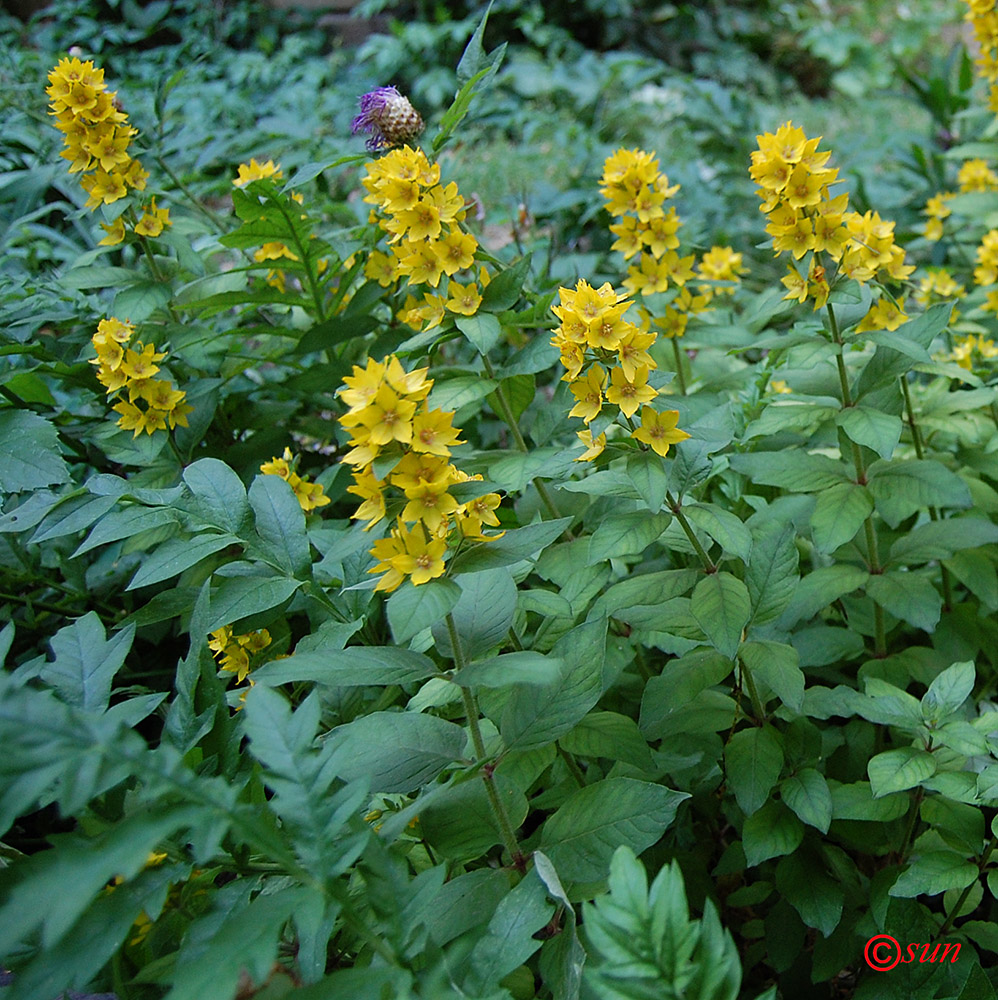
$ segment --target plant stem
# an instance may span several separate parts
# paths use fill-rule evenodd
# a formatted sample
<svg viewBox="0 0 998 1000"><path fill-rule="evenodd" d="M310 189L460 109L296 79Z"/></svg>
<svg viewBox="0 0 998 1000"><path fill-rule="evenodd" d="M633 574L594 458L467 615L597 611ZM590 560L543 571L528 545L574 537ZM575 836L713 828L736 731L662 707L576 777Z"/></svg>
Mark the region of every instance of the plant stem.
<svg viewBox="0 0 998 1000"><path fill-rule="evenodd" d="M675 361L677 378L678 383L681 395L685 396L687 393L687 388L683 366L682 353L678 344L678 338L674 336L671 339Z"/></svg>
<svg viewBox="0 0 998 1000"><path fill-rule="evenodd" d="M586 786L585 776L573 756L559 744L556 744L558 753L577 784L581 788Z"/></svg>
<svg viewBox="0 0 998 1000"><path fill-rule="evenodd" d="M833 339L838 348L836 360L844 409L852 407L853 403L843 353L844 346L839 327L830 301L825 306ZM870 573L876 575L882 572L876 536L871 512L864 521L864 528L867 551L867 559ZM886 636L883 609L877 602L873 601L874 608L875 654L879 657L886 656ZM866 482L866 470L859 445L851 440L851 448L857 483L863 486Z"/></svg>
<svg viewBox="0 0 998 1000"><path fill-rule="evenodd" d="M712 562L693 531L691 526L682 511L681 504L672 496L671 492L666 491L666 503L670 511L677 519L700 560L706 573L711 574L717 572L717 565Z"/></svg>
<svg viewBox="0 0 998 1000"><path fill-rule="evenodd" d="M525 441L519 429L518 424L501 383L497 381L495 395L502 418L508 427L518 450L525 453L529 451ZM540 478L536 477L532 481L544 505L553 519L557 519L561 516L548 490ZM483 366L489 379L495 380L495 371L487 355L481 354ZM566 530L566 535L573 537Z"/></svg>
<svg viewBox="0 0 998 1000"><path fill-rule="evenodd" d="M907 825L899 852L899 859L902 864L906 860L919 814L920 805L924 796L924 789L919 785L914 798L914 806L911 817Z"/></svg>
<svg viewBox="0 0 998 1000"><path fill-rule="evenodd" d="M957 917L963 904L977 882L976 878L968 885L964 889L939 930L937 936L942 937L950 928ZM979 872L983 872L991 855L998 843L998 835L994 835L990 840L978 862Z"/></svg>
<svg viewBox="0 0 998 1000"><path fill-rule="evenodd" d="M482 774L490 804L499 827L505 845L514 866L521 872L525 870L526 859L519 845L511 822L496 788L493 765L485 763L482 769ZM478 762L485 762L487 754L479 722L479 709L473 693L468 687L460 687L472 742ZM447 613L446 622L452 649L452 654L456 668L460 671L465 667L466 663L458 632L452 614Z"/></svg>
<svg viewBox="0 0 998 1000"><path fill-rule="evenodd" d="M762 702L757 689L751 672L740 656L737 661L739 666L740 674L744 681L750 697L755 715L760 725L764 724L766 720L766 715L765 708Z"/></svg>

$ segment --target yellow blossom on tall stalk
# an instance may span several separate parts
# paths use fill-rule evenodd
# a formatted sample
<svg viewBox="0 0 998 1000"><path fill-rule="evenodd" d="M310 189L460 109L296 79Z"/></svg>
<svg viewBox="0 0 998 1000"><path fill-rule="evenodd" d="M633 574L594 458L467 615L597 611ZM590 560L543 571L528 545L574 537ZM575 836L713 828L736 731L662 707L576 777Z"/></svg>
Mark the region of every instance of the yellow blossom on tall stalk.
<svg viewBox="0 0 998 1000"><path fill-rule="evenodd" d="M808 256L805 275L796 263L788 265L788 275L781 280L788 290L785 299L813 300L815 310L826 304L831 287L839 275L864 283L885 278L897 281L905 280L915 268L904 263L904 251L894 243L894 223L883 219L873 210L863 214L848 210L848 194L833 195L830 188L838 182L838 169L827 166L831 152L818 150L820 138L808 138L802 130L788 121L775 132L757 136L758 149L753 151L750 175L757 182L762 211L768 216L766 230L772 238L775 255L790 254L797 262Z"/></svg>
<svg viewBox="0 0 998 1000"><path fill-rule="evenodd" d="M466 215L466 205L455 183L441 184L439 164L431 164L423 151L404 145L367 164L365 201L375 206L379 214L372 216L387 235L390 256L379 250L372 251L365 267L365 275L387 288L401 279L422 297L408 296L400 313L401 320L416 329L431 329L441 324L448 313L469 317L479 311L490 275L482 268L476 281L474 275L458 280L457 275L473 270L479 241L461 227Z"/></svg>
<svg viewBox="0 0 998 1000"><path fill-rule="evenodd" d="M369 358L366 367L354 366L338 394L349 410L338 419L351 434L343 461L353 467L354 483L346 489L363 501L351 517L367 521L366 531L387 518L389 509L397 511L396 526L369 550L378 562L369 572L383 574L374 589L391 593L407 579L417 586L446 573L445 557L451 538L486 542L502 535L484 535L483 527L500 525L495 512L501 501L499 494L490 492L461 503L449 492L456 484L483 479L463 472L450 462L452 447L461 446L460 429L453 427L453 412L430 408L427 398L433 385L425 367L408 372L394 355L380 362Z"/></svg>
<svg viewBox="0 0 998 1000"><path fill-rule="evenodd" d="M260 472L266 475L276 475L285 480L290 485L304 512L309 513L317 508L330 504L330 499L325 495L321 485L310 482L307 476L300 476L295 472L293 467L294 459L290 449L286 447L281 458L276 457L260 465Z"/></svg>
<svg viewBox="0 0 998 1000"><path fill-rule="evenodd" d="M166 352L157 352L153 344L130 346L135 330L132 324L110 316L100 321L91 341L97 356L89 362L98 367L97 376L109 397L127 390L127 400L121 399L111 408L119 414L118 426L125 430L133 430L133 438L144 432L151 435L156 431L188 426L187 415L194 409L185 402L187 394L175 388L170 379L154 378L161 370L158 363L167 357Z"/></svg>
<svg viewBox="0 0 998 1000"><path fill-rule="evenodd" d="M116 92L107 91L103 69L96 68L93 62L67 57L60 61L48 75L49 112L57 129L63 134L64 148L60 155L69 162L69 172L80 174L80 184L87 196L86 207L92 211L103 205L111 205L126 197L130 190L144 191L148 175L138 159L133 159L127 150L138 131L128 124L128 116L120 107ZM143 210L142 218L132 227L139 237L156 237L170 224L168 208L157 208L154 198ZM100 224L107 234L98 244L109 246L121 243L126 237L125 219L121 215L110 225Z"/></svg>
<svg viewBox="0 0 998 1000"><path fill-rule="evenodd" d="M243 683L250 673L252 664L257 655L270 646L272 641L270 634L266 628L242 634L234 634L230 626L223 626L209 634L208 646L223 671L235 674L237 684ZM250 678L249 683L254 684Z"/></svg>

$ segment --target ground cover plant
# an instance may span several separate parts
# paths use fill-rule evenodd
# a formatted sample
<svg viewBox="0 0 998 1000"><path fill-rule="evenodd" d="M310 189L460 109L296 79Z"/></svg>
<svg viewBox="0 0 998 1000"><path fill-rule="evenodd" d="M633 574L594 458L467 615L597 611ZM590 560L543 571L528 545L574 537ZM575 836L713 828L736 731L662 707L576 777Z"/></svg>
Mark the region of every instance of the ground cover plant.
<svg viewBox="0 0 998 1000"><path fill-rule="evenodd" d="M970 34L944 58L909 61L904 73L925 123L879 176L811 128L780 113L778 88L753 103L700 79L674 82L716 173L699 173L673 148L614 141L603 99L580 97L582 167L545 207L542 186L514 206L502 241L461 176L476 115L515 130L529 75L502 77L506 45L485 45L487 17L468 16L447 102L435 109L342 59L343 77L302 57L318 36L263 35L274 63L233 60L177 73L166 50L148 58L165 71L144 93L115 48L7 56L35 72L4 132L0 379L0 555L3 565L0 695L0 955L11 1000L89 987L127 998L212 996L561 998L988 997L995 995L998 808L996 358L998 298L998 12L976 0L949 12ZM210 144L196 124L241 72L259 86L287 74L351 108L334 143L294 126L296 96L261 88L272 132L221 127ZM567 141L557 64L542 61L539 43L509 57L535 70ZM121 7L128 45L171 31L170 9ZM558 49L575 43L524 3L517 29ZM611 75L651 72L626 58L607 60Z"/></svg>

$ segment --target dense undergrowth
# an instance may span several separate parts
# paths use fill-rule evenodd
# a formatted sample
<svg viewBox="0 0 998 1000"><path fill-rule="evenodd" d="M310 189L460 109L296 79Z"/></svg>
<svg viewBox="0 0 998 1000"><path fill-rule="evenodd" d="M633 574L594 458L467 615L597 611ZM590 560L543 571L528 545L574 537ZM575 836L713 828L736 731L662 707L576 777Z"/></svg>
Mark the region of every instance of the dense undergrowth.
<svg viewBox="0 0 998 1000"><path fill-rule="evenodd" d="M910 5L884 21L866 5L495 3L488 26L477 6L413 5L409 23L347 50L313 23L264 16L254 5L122 3L61 3L30 26L1 21L0 244L0 630L0 965L14 974L8 1000L88 987L126 998L285 997L555 998L991 997L995 995L998 601L998 271L997 16L992 3Z"/></svg>

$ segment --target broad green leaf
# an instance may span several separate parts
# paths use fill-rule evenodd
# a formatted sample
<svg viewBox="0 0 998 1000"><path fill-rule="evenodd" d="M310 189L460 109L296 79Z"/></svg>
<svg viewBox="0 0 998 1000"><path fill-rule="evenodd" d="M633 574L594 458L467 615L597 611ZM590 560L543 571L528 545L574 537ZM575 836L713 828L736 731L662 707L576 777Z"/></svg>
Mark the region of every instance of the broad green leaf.
<svg viewBox="0 0 998 1000"><path fill-rule="evenodd" d="M896 897L913 897L923 895L936 895L951 889L962 889L974 882L979 876L980 872L977 865L954 851L926 851L917 857L908 869L901 874L889 891L890 895Z"/></svg>
<svg viewBox="0 0 998 1000"><path fill-rule="evenodd" d="M58 433L54 425L40 416L27 410L6 409L0 411L0 491L8 493L24 492L69 481L69 470L59 451Z"/></svg>
<svg viewBox="0 0 998 1000"><path fill-rule="evenodd" d="M256 683L276 686L288 683L312 682L334 687L402 685L418 681L438 674L439 669L434 662L423 654L396 647L351 646L346 648L318 648L268 663L254 671L253 676Z"/></svg>
<svg viewBox="0 0 998 1000"><path fill-rule="evenodd" d="M495 347L501 336L501 327L498 319L492 314L482 312L472 316L458 316L454 323L481 355L486 355Z"/></svg>
<svg viewBox="0 0 998 1000"><path fill-rule="evenodd" d="M968 487L962 479L939 462L930 459L903 461L876 461L868 468L868 487L875 500L877 510L891 527L897 527L901 520L929 506L960 508L970 508L972 501Z"/></svg>
<svg viewBox="0 0 998 1000"><path fill-rule="evenodd" d="M683 510L689 522L703 531L719 544L726 554L737 557L748 563L751 555L752 538L749 530L739 518L725 509L714 504L704 503L684 505Z"/></svg>
<svg viewBox="0 0 998 1000"><path fill-rule="evenodd" d="M640 728L648 739L660 738L659 727L684 710L701 692L722 682L735 669L732 660L713 650L700 648L671 661L666 670L650 679L645 686L640 709Z"/></svg>
<svg viewBox="0 0 998 1000"><path fill-rule="evenodd" d="M153 553L145 558L126 589L132 590L158 583L176 576L210 556L228 547L241 545L240 539L230 534L203 533L189 538L176 537L159 545Z"/></svg>
<svg viewBox="0 0 998 1000"><path fill-rule="evenodd" d="M716 649L730 659L735 656L742 638L742 634L751 616L751 600L746 585L729 573L717 572L706 576L695 588L690 600L690 612Z"/></svg>
<svg viewBox="0 0 998 1000"><path fill-rule="evenodd" d="M607 624L605 619L597 619L577 626L556 642L549 655L563 661L561 675L555 683L539 687L519 686L513 690L502 712L499 728L507 748L524 750L547 745L571 730L597 702L603 690L603 673Z"/></svg>
<svg viewBox="0 0 998 1000"><path fill-rule="evenodd" d="M446 411L455 411L466 405L477 402L492 393L497 384L494 380L484 378L480 375L458 375L444 379L437 379L428 398L429 407Z"/></svg>
<svg viewBox="0 0 998 1000"><path fill-rule="evenodd" d="M728 742L724 752L725 770L729 787L734 793L738 804L746 816L750 816L764 804L777 781L783 766L784 758L780 736L771 726L746 728L734 734Z"/></svg>
<svg viewBox="0 0 998 1000"><path fill-rule="evenodd" d="M431 938L436 944L443 946L466 931L488 921L491 917L499 903L509 890L509 879L505 870L486 868L475 869L456 876L445 883L437 895L438 906L435 911L427 915L427 925Z"/></svg>
<svg viewBox="0 0 998 1000"><path fill-rule="evenodd" d="M912 529L896 541L891 547L889 561L908 565L949 558L959 551L998 543L998 526L984 518L968 516L928 522Z"/></svg>
<svg viewBox="0 0 998 1000"><path fill-rule="evenodd" d="M879 798L892 792L900 791L917 786L936 772L937 764L936 757L927 751L913 747L902 747L877 754L869 761L867 769L874 798Z"/></svg>
<svg viewBox="0 0 998 1000"><path fill-rule="evenodd" d="M777 867L776 884L781 894L797 910L805 924L818 930L826 937L837 927L841 918L845 893L841 884L829 876L814 858L801 856L801 851L780 860Z"/></svg>
<svg viewBox="0 0 998 1000"><path fill-rule="evenodd" d="M464 729L454 723L426 714L382 711L363 716L350 723L336 727L327 738L327 743L335 749L339 775L347 781L369 778L371 792L410 794L429 782L462 756L467 738Z"/></svg>
<svg viewBox="0 0 998 1000"><path fill-rule="evenodd" d="M613 712L599 712L591 712L582 719L577 726L560 738L560 744L563 749L578 756L619 760L637 767L651 770L652 758L649 748L636 723L630 717Z"/></svg>
<svg viewBox="0 0 998 1000"><path fill-rule="evenodd" d="M211 597L211 619L207 632L215 631L224 625L234 625L236 633L243 621L251 616L268 612L285 604L302 585L300 581L277 577L262 577L255 576L223 578Z"/></svg>
<svg viewBox="0 0 998 1000"><path fill-rule="evenodd" d="M502 899L491 918L484 935L477 941L470 960L470 967L463 981L460 995L485 997L494 991L499 981L523 963L540 948L541 942L535 936L550 920L555 908L547 897L547 892L536 871L532 871Z"/></svg>
<svg viewBox="0 0 998 1000"><path fill-rule="evenodd" d="M938 721L958 710L972 693L976 678L975 664L972 660L955 663L942 672L933 680L921 701L922 715L928 720Z"/></svg>
<svg viewBox="0 0 998 1000"><path fill-rule="evenodd" d="M691 569L682 569L635 574L610 586L594 603L592 616L604 614L611 616L631 607L661 604L687 593L695 585L700 575L698 571Z"/></svg>
<svg viewBox="0 0 998 1000"><path fill-rule="evenodd" d="M819 830L823 833L827 833L833 816L833 802L831 793L823 775L814 768L805 768L796 774L784 779L780 786L781 799L797 816L803 822Z"/></svg>
<svg viewBox="0 0 998 1000"><path fill-rule="evenodd" d="M461 593L450 614L454 624L465 661L479 657L504 641L512 622L516 606L516 586L508 570L503 567L458 577ZM441 654L456 659L448 626L438 622L433 628L434 639Z"/></svg>
<svg viewBox="0 0 998 1000"><path fill-rule="evenodd" d="M248 497L255 516L256 531L262 543L261 550L265 559L290 576L300 577L305 576L310 564L310 549L306 531L304 512L290 485L279 476L261 474L255 478L249 489Z"/></svg>
<svg viewBox="0 0 998 1000"><path fill-rule="evenodd" d="M591 565L609 558L640 553L661 535L671 520L671 515L665 513L650 515L646 512L630 512L632 513L612 514L602 519L589 541L589 553L587 563Z"/></svg>
<svg viewBox="0 0 998 1000"><path fill-rule="evenodd" d="M747 476L753 484L781 487L792 492L818 492L840 483L850 481L842 462L824 456L798 451L760 452L748 454L735 454L730 457L730 464L734 470Z"/></svg>
<svg viewBox="0 0 998 1000"><path fill-rule="evenodd" d="M540 965L545 980L550 982L553 1000L578 1000L583 969L588 956L578 937L576 911L563 886L559 875L553 863L542 851L534 850L532 857L534 868L547 890L549 897L562 907L565 924L556 941L546 946Z"/></svg>
<svg viewBox="0 0 998 1000"><path fill-rule="evenodd" d="M795 531L792 525L774 520L767 522L753 533L753 544L745 574L745 583L748 589L752 609L751 624L762 625L772 621L781 615L793 597L798 585L798 553L795 543Z"/></svg>
<svg viewBox="0 0 998 1000"><path fill-rule="evenodd" d="M811 521L812 537L819 552L830 553L853 539L874 507L873 499L866 487L853 483L840 483L829 488L818 495Z"/></svg>
<svg viewBox="0 0 998 1000"><path fill-rule="evenodd" d="M863 586L870 577L869 573L860 567L847 564L840 564L816 569L800 580L793 597L780 619L780 627L791 629L797 622L811 619L835 600Z"/></svg>
<svg viewBox="0 0 998 1000"><path fill-rule="evenodd" d="M507 530L503 536L493 541L475 546L457 556L452 563L453 573L470 574L511 565L531 556L557 539L568 527L572 519L567 517L549 521L540 521L520 528Z"/></svg>
<svg viewBox="0 0 998 1000"><path fill-rule="evenodd" d="M480 307L481 311L500 313L513 308L521 296L524 282L529 272L531 253L528 252L509 267L494 275L482 292L482 303Z"/></svg>
<svg viewBox="0 0 998 1000"><path fill-rule="evenodd" d="M803 673L800 668L799 655L794 647L768 640L757 640L743 643L737 653L755 679L760 680L792 711L800 712L803 705L805 682Z"/></svg>
<svg viewBox="0 0 998 1000"><path fill-rule="evenodd" d="M464 687L479 687L502 688L508 685L521 684L543 685L552 684L559 680L563 666L561 661L544 654L532 651L519 651L496 656L484 661L473 663L456 673L452 679L454 683Z"/></svg>
<svg viewBox="0 0 998 1000"><path fill-rule="evenodd" d="M899 441L902 430L902 422L900 418L866 406L858 405L843 409L835 420L851 441L875 451L883 459L889 459L893 454Z"/></svg>
<svg viewBox="0 0 998 1000"><path fill-rule="evenodd" d="M813 402L781 401L767 405L761 415L746 428L744 440L779 434L796 433L809 437L827 420L834 418L840 410L837 406L819 405Z"/></svg>
<svg viewBox="0 0 998 1000"><path fill-rule="evenodd" d="M515 420L519 421L524 413L536 397L536 382L533 374L520 374L503 379L500 388L507 402ZM490 404L495 412L502 413L502 408L498 392L489 397Z"/></svg>
<svg viewBox="0 0 998 1000"><path fill-rule="evenodd" d="M100 712L107 709L113 677L122 666L134 638L135 626L127 626L107 641L103 625L95 612L91 611L71 624L59 630L50 642L55 660L44 664L39 673L41 679L55 688L67 703L87 711Z"/></svg>
<svg viewBox="0 0 998 1000"><path fill-rule="evenodd" d="M927 632L933 632L940 619L942 608L942 598L929 578L924 573L889 571L883 574L871 575L866 584L866 594L894 616Z"/></svg>
<svg viewBox="0 0 998 1000"><path fill-rule="evenodd" d="M751 867L771 858L787 855L794 851L803 840L804 828L799 819L781 802L768 801L765 805L746 819L742 831L742 841L747 865Z"/></svg>
<svg viewBox="0 0 998 1000"><path fill-rule="evenodd" d="M397 643L403 644L419 632L438 623L453 609L461 595L461 590L454 581L442 578L432 580L418 586L405 584L391 595L386 605L386 609L393 636Z"/></svg>
<svg viewBox="0 0 998 1000"><path fill-rule="evenodd" d="M717 446L712 441L690 439L679 443L675 448L668 472L668 487L679 500L711 475L714 463L708 454L713 450L717 450Z"/></svg>
<svg viewBox="0 0 998 1000"><path fill-rule="evenodd" d="M70 497L57 505L46 515L31 539L32 545L83 531L114 507L118 499L113 496L95 496L81 495Z"/></svg>
<svg viewBox="0 0 998 1000"><path fill-rule="evenodd" d="M40 490L31 494L17 506L10 509L4 514L0 515L0 534L15 533L29 530L39 524L42 520L63 498L48 490Z"/></svg>
<svg viewBox="0 0 998 1000"><path fill-rule="evenodd" d="M565 880L577 882L593 882L606 877L613 852L622 844L639 853L658 841L674 820L679 804L690 795L652 783L617 776L576 790L543 825L540 844Z"/></svg>
<svg viewBox="0 0 998 1000"><path fill-rule="evenodd" d="M891 793L878 798L874 797L870 783L864 781L847 784L829 781L828 785L832 800L833 820L850 820L872 822L889 822L903 816L909 811L909 798L903 793Z"/></svg>
<svg viewBox="0 0 998 1000"><path fill-rule="evenodd" d="M972 550L964 550L955 554L952 558L943 561L943 566L978 598L986 609L992 612L998 610L998 575L995 565L985 552Z"/></svg>
<svg viewBox="0 0 998 1000"><path fill-rule="evenodd" d="M662 508L667 488L668 479L662 458L658 454L648 451L635 454L628 457L626 467L627 479L652 513L658 513Z"/></svg>
<svg viewBox="0 0 998 1000"><path fill-rule="evenodd" d="M236 534L246 534L250 526L250 509L244 485L234 471L225 463L213 458L203 458L184 469L184 480L193 495L193 510L207 522L223 530Z"/></svg>
<svg viewBox="0 0 998 1000"><path fill-rule="evenodd" d="M177 523L177 514L170 508L148 507L136 503L113 511L100 519L94 526L87 538L73 553L74 558L100 545L129 538L166 525Z"/></svg>

